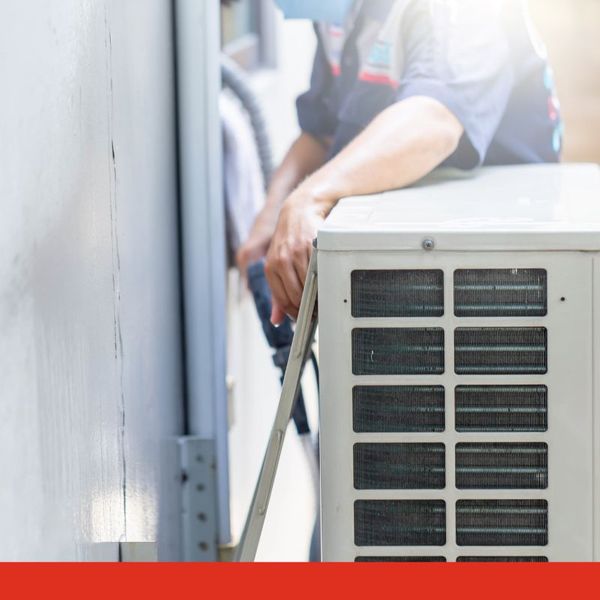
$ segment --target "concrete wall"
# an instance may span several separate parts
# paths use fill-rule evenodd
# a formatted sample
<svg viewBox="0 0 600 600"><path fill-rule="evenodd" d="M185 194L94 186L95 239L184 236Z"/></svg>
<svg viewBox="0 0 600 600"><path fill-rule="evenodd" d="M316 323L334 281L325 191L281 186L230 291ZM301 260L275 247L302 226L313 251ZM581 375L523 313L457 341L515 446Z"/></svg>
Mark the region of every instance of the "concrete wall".
<svg viewBox="0 0 600 600"><path fill-rule="evenodd" d="M155 541L157 524L158 449L162 438L180 432L182 405L177 243L175 136L171 2L167 0L3 0L0 4L0 296L0 560L117 559L117 541Z"/></svg>

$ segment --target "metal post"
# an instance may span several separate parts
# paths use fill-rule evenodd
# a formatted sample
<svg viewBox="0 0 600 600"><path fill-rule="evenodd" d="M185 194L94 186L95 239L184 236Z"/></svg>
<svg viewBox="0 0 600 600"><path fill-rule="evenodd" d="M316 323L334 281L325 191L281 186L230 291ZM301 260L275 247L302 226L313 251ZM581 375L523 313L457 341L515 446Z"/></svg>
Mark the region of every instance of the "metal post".
<svg viewBox="0 0 600 600"><path fill-rule="evenodd" d="M216 458L216 504L218 508L218 542L223 545L230 542L228 464L227 440L228 436L226 374L226 262L224 215L222 191L221 134L218 104L220 85L220 3L216 0L174 0L176 35L178 95L181 211L187 388L188 435L214 441Z"/></svg>

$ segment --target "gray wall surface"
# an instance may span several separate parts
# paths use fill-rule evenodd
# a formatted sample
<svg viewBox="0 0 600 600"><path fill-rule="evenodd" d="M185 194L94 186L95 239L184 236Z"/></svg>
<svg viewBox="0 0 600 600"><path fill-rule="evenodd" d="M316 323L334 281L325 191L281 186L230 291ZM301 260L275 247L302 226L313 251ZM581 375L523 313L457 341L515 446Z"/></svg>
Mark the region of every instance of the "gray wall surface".
<svg viewBox="0 0 600 600"><path fill-rule="evenodd" d="M117 541L156 541L159 449L162 439L182 432L182 388L177 231L174 80L171 1L165 0L2 0L0 10L0 560L38 560L117 559Z"/></svg>

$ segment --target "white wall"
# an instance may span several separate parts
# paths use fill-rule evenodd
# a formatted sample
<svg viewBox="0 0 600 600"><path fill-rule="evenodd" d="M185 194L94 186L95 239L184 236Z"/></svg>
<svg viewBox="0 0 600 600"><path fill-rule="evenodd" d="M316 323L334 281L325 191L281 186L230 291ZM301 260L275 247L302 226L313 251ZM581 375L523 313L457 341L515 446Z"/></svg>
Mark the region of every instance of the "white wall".
<svg viewBox="0 0 600 600"><path fill-rule="evenodd" d="M0 204L0 560L56 560L117 557L117 540L152 541L156 539L158 449L162 438L181 430L180 333L176 233L176 192L171 4L168 0L3 0L0 4Z"/></svg>
<svg viewBox="0 0 600 600"><path fill-rule="evenodd" d="M230 467L233 531L239 536L253 492L273 420L280 391L278 377L257 318L252 300L239 282L236 275L231 274L229 290L229 369L234 385L231 404ZM305 561L308 556L308 549L314 521L314 496L308 467L293 425L289 429L257 559L263 561ZM280 160L298 132L294 100L308 85L315 45L314 34L309 22L284 22L278 18L278 69L254 75L254 85L263 103L275 150L276 162ZM305 389L315 389L308 381ZM312 405L314 415L316 411L314 398Z"/></svg>

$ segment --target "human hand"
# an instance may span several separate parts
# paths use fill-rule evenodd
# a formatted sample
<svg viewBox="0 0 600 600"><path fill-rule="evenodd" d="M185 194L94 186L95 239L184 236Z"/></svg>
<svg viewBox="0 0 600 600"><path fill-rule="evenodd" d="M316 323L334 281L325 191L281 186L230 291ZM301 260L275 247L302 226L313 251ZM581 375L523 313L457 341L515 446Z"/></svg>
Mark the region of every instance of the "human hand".
<svg viewBox="0 0 600 600"><path fill-rule="evenodd" d="M325 217L325 211L310 194L298 189L286 201L281 211L278 223L267 254L265 272L273 295L273 308L271 320L274 324L281 324L287 314L297 319L315 236Z"/></svg>

